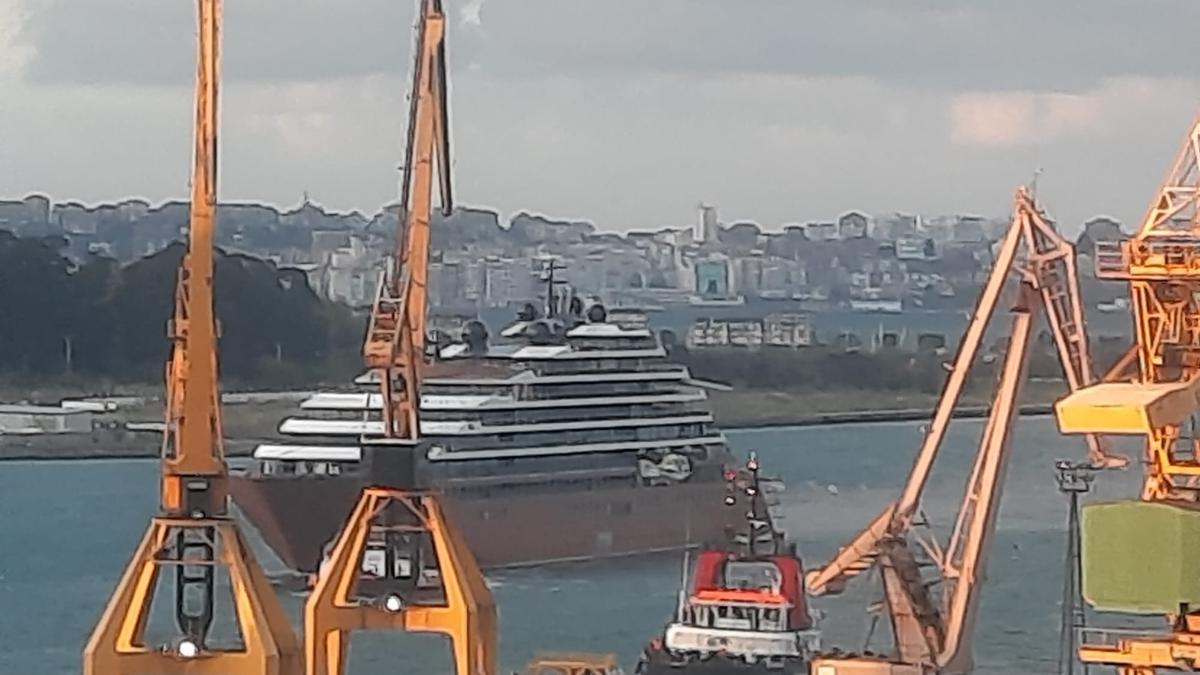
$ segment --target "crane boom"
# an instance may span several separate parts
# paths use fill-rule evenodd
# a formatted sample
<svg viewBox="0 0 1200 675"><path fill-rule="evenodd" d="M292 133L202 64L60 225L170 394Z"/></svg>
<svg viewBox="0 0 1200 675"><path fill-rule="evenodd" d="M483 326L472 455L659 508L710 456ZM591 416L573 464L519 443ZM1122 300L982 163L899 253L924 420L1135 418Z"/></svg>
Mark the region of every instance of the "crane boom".
<svg viewBox="0 0 1200 675"><path fill-rule="evenodd" d="M346 670L350 632L365 629L436 632L450 638L456 675L495 675L496 612L493 598L475 559L435 496L406 483L366 486L325 561L305 605L306 667L307 675L341 675ZM420 0L414 62L396 249L379 285L363 349L365 366L378 375L383 397L384 439L363 439L372 456L411 458L419 442L419 391L426 339L427 282L434 162L438 167L443 213L451 213L451 194L445 50L445 20L440 0ZM367 551L382 555L385 563L371 575L362 574Z"/></svg>
<svg viewBox="0 0 1200 675"><path fill-rule="evenodd" d="M437 167L443 214L449 215L453 209L450 172L450 153L444 35L445 21L440 0L424 0L419 11L404 165L402 169L401 196L394 252L379 282L363 347L364 365L377 373L382 392L385 437L399 439L414 439L418 433L418 388L426 338L427 286L434 163Z"/></svg>
<svg viewBox="0 0 1200 675"><path fill-rule="evenodd" d="M1039 305L1046 309L1071 390L1092 381L1073 259L1073 247L1060 236L1038 208L1028 190L1022 186L1016 194L1012 221L964 336L931 424L900 496L824 566L810 571L805 580L809 591L815 595L840 592L852 578L873 567L880 570L896 650L889 660L824 658L814 661L814 672L835 673L839 667L893 673L965 673L971 669L971 642L990 544L994 531L1032 332L1033 319ZM1008 346L999 374L996 391L953 530L945 548L914 536L914 521L926 483L942 444L949 421L1012 271L1019 277ZM943 583L940 603L935 602L929 583L921 574L917 556L922 550L933 559ZM1122 459L1108 455L1100 438L1093 438L1088 445L1094 465L1122 466Z"/></svg>
<svg viewBox="0 0 1200 675"><path fill-rule="evenodd" d="M223 453L217 380L217 330L213 292L217 170L219 0L198 0L199 42L195 98L194 151L188 245L179 271L174 316L167 329L174 345L167 369L166 425L161 470L160 506L83 651L84 675L136 672L174 673L221 672L231 675L299 675L301 665L298 645L289 622L266 577L228 511L227 469ZM162 618L152 611L163 575L173 574L173 626L161 626ZM213 630L224 604L237 607L222 630ZM217 603L221 577L225 577L232 602ZM241 644L220 644L231 627ZM173 635L167 644L148 644L152 636Z"/></svg>

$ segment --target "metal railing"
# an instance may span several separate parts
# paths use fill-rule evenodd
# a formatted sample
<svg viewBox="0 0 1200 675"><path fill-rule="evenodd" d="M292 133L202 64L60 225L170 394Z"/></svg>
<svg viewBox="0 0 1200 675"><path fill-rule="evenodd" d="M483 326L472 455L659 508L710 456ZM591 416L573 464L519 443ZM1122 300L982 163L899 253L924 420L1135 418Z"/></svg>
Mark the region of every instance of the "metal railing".
<svg viewBox="0 0 1200 675"><path fill-rule="evenodd" d="M1200 276L1200 237L1169 237L1171 238L1131 240L1118 242L1097 242L1095 248L1095 264L1097 277L1122 279L1135 278L1157 278Z"/></svg>

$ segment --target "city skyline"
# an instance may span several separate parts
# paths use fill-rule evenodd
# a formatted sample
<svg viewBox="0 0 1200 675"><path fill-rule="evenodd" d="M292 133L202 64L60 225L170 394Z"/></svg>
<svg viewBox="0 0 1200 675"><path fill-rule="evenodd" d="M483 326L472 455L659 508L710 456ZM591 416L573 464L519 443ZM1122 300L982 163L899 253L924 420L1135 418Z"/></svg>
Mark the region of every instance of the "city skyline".
<svg viewBox="0 0 1200 675"><path fill-rule="evenodd" d="M985 0L954 8L931 2L787 3L764 0L753 7L714 0L588 3L578 0L448 3L456 188L462 204L497 210L503 220L522 210L558 219L587 220L603 231L651 230L690 224L698 200L719 206L723 222L754 221L772 230L790 222L832 218L845 211L1007 215L1013 188L1041 169L1040 196L1052 215L1071 228L1096 215L1113 216L1130 228L1140 218L1197 106L1200 85L1187 68L1187 27L1200 17L1200 6L1180 0L1090 3L1087 15L1044 3ZM154 204L186 196L194 15L190 2L0 0L0 151L0 192L13 196L39 191L92 204L135 192ZM222 200L292 205L304 191L331 210L372 212L395 197L413 3L370 0L292 4L264 2L226 6ZM130 24L145 28L126 40Z"/></svg>

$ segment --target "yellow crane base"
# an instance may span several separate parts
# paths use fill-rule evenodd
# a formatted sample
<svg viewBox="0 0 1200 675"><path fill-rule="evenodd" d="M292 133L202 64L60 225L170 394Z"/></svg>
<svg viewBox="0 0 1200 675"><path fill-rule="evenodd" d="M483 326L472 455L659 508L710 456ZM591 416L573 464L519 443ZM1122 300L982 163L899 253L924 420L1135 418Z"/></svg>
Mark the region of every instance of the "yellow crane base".
<svg viewBox="0 0 1200 675"><path fill-rule="evenodd" d="M389 630L441 633L450 638L457 675L495 675L496 615L494 601L476 561L460 534L449 522L437 499L432 495L385 488L365 488L339 536L327 561L323 564L305 607L305 646L307 675L343 675L347 663L349 633L354 630Z"/></svg>
<svg viewBox="0 0 1200 675"><path fill-rule="evenodd" d="M154 517L83 652L83 675L121 675L137 673L168 675L172 673L236 675L300 675L302 664L298 645L289 622L269 582L234 522L226 518L199 519ZM212 621L214 580L219 569L226 573L232 595L240 645L235 648L213 648L204 641ZM151 610L163 571L175 575L176 622L167 629L175 635L165 643L147 644L149 630L156 634L163 628L151 621ZM195 593L188 594L189 584L206 586L209 600L206 612L194 613Z"/></svg>

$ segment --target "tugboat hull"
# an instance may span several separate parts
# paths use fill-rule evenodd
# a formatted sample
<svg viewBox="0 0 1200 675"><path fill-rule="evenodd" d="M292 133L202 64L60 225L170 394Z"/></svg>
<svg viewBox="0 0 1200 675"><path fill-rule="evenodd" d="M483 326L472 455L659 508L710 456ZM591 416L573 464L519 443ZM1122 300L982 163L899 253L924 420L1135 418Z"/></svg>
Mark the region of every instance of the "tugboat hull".
<svg viewBox="0 0 1200 675"><path fill-rule="evenodd" d="M644 653L636 668L635 675L809 675L809 665L806 660L797 658L774 660L758 659L750 663L738 656L715 654L707 658L696 655L680 656L674 657L664 650L649 649Z"/></svg>

